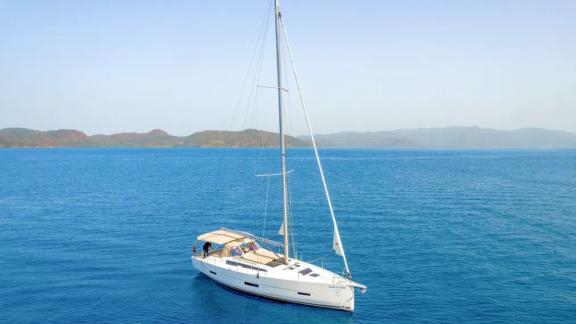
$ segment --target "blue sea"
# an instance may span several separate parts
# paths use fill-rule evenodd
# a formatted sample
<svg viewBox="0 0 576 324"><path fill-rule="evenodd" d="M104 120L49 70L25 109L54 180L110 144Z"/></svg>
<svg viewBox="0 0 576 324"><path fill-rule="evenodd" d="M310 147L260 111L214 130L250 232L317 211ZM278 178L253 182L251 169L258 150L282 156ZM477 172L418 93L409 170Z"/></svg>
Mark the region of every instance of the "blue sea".
<svg viewBox="0 0 576 324"><path fill-rule="evenodd" d="M576 150L404 150L324 149L321 153L353 279L368 286L367 294L357 294L355 314L268 301L225 290L194 270L189 259L196 235L223 227L243 230L278 240L281 212L280 177L256 177L260 174L279 172L276 149L0 149L0 323L415 323L576 323ZM291 148L288 159L294 240L298 256L339 272L343 270L341 260L330 253L332 241L331 223L311 150Z"/></svg>

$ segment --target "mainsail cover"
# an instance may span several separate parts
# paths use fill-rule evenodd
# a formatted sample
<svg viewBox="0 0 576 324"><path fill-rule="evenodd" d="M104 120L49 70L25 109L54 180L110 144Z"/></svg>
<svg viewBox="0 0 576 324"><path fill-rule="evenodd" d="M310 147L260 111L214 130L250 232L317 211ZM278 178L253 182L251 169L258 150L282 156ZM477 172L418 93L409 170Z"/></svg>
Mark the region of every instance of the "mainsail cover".
<svg viewBox="0 0 576 324"><path fill-rule="evenodd" d="M344 252L342 246L341 241L338 230L334 226L333 241L333 249L337 255L343 256Z"/></svg>

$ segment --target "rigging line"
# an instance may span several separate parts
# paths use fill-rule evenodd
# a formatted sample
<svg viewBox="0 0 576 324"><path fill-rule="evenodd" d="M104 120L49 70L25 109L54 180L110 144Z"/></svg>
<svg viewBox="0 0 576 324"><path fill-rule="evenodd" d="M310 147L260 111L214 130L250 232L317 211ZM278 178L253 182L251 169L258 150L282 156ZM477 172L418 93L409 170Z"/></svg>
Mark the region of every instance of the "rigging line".
<svg viewBox="0 0 576 324"><path fill-rule="evenodd" d="M273 202L277 200L278 198L278 191L276 190L274 185L270 185L271 180L274 180L270 178L272 177L266 177L267 181L267 190L268 194L267 195L268 197L266 201L266 211L269 207L270 208L270 212L266 212L266 216L269 214L274 215L276 212ZM266 219L267 221L267 216Z"/></svg>
<svg viewBox="0 0 576 324"><path fill-rule="evenodd" d="M252 80L248 97L246 103L245 109L246 113L243 120L242 128L245 128L249 121L248 118L253 119L254 101L255 96L256 98L256 91L255 86L260 78L263 62L263 58L266 51L266 45L268 38L270 19L272 10L272 5L270 4L266 13L265 18L265 22L263 30L262 29L260 48L255 59L255 65L254 72Z"/></svg>
<svg viewBox="0 0 576 324"><path fill-rule="evenodd" d="M238 114L241 106L242 99L243 99L247 84L254 64L258 62L256 58L259 51L258 45L262 43L266 39L265 35L267 34L270 18L270 13L273 4L269 3L262 21L256 42L252 53L250 62L245 76L243 82L241 89L241 94L236 105L236 108L234 112L233 117L228 128L226 129L231 130Z"/></svg>
<svg viewBox="0 0 576 324"><path fill-rule="evenodd" d="M253 119L254 111L254 105L255 99L257 95L258 90L256 86L259 82L261 75L265 53L266 53L266 45L268 38L266 37L269 32L269 28L270 18L272 15L268 12L264 33L262 35L262 41L260 51L258 57L256 61L256 67L254 77L253 75L252 85L246 106L246 114L244 117L243 125L244 129L248 123L248 118ZM269 8L271 12L271 5Z"/></svg>
<svg viewBox="0 0 576 324"><path fill-rule="evenodd" d="M264 220L263 224L262 237L265 237L266 224L267 214L268 203L269 193L269 189L270 179L268 176L267 181L266 196L265 203Z"/></svg>
<svg viewBox="0 0 576 324"><path fill-rule="evenodd" d="M265 235L266 226L267 214L268 202L269 192L269 188L270 178L267 178L266 196L265 203L264 219L263 223L262 236L264 239ZM261 243L265 244L264 242ZM259 260L259 257L258 258Z"/></svg>
<svg viewBox="0 0 576 324"><path fill-rule="evenodd" d="M334 226L334 234L340 245L340 249L344 263L347 275L351 278L351 274L349 269L347 260L343 245L341 241L339 232L331 200L320 159L311 124L301 89L299 79L296 70L291 49L288 40L285 28L284 27L283 20L280 18L279 20L287 47L290 61L299 96L306 122L313 148L317 164L323 185L325 195Z"/></svg>
<svg viewBox="0 0 576 324"><path fill-rule="evenodd" d="M236 105L233 116L227 128L230 132L236 124L240 112L244 106L243 101L247 99L248 107L250 105L253 89L251 89L247 94L247 89L250 79L252 79L252 84L255 84L256 75L259 75L259 64L262 65L262 54L265 49L266 41L267 37L266 36L269 32L270 18L272 10L272 3L269 2L264 4L265 11L260 26L258 34L252 53L249 65L245 75L241 89L241 92ZM216 170L217 168L216 174L220 174L222 167L222 160L218 160L221 161L217 165Z"/></svg>
<svg viewBox="0 0 576 324"><path fill-rule="evenodd" d="M285 100L286 124L286 133L292 133L292 115L291 102L291 98L290 94L287 90L286 93ZM289 77L288 68L286 64L283 67L284 71L283 75L285 76L285 80L286 88L290 89L289 88Z"/></svg>
<svg viewBox="0 0 576 324"><path fill-rule="evenodd" d="M254 176L259 177L265 177L280 176L283 174L281 173L271 173L267 174L257 174ZM295 170L290 170L285 173L288 174L289 174L293 172Z"/></svg>
<svg viewBox="0 0 576 324"><path fill-rule="evenodd" d="M332 252L330 251L326 253L325 254L320 256L320 257L310 260L306 260L305 262L309 263L313 263L317 261L318 260L324 259L325 258L329 256Z"/></svg>
<svg viewBox="0 0 576 324"><path fill-rule="evenodd" d="M292 196L291 191L291 184L290 177L287 177L289 205L288 204L289 210L289 219L288 224L289 222L289 228L291 236L293 248L293 252L294 258L298 259L297 258L297 253L295 236L293 228L293 223L292 219L293 213Z"/></svg>
<svg viewBox="0 0 576 324"><path fill-rule="evenodd" d="M257 85L260 81L261 77L264 58L266 51L266 45L270 28L269 27L272 14L273 1L268 1L268 8L266 12L266 22L263 34L262 35L262 42L258 58L256 62L256 68L253 80L249 99L247 103L248 106L246 110L247 112L244 122L246 126L246 118L250 115L250 124L254 124L252 128L257 129L259 121L258 118L258 113L260 109L258 98L259 89L257 89ZM260 145L258 152L258 157L256 161L253 165L253 173L257 173L257 169L260 167L264 150L264 145Z"/></svg>
<svg viewBox="0 0 576 324"><path fill-rule="evenodd" d="M278 87L268 86L262 85L258 85L255 87L260 88L276 89L278 89ZM282 90L286 92L290 92L285 88L281 88L281 90Z"/></svg>

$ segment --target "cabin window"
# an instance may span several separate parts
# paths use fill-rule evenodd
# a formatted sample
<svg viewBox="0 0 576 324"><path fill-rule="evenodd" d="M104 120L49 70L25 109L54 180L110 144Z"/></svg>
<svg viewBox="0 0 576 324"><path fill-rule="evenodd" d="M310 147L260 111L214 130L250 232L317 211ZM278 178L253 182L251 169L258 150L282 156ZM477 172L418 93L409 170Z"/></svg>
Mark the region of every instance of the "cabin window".
<svg viewBox="0 0 576 324"><path fill-rule="evenodd" d="M209 272L212 274L217 275L217 273L213 271L210 270Z"/></svg>
<svg viewBox="0 0 576 324"><path fill-rule="evenodd" d="M243 252L241 248L239 246L235 246L237 247L232 248L230 252L230 254L231 256L236 257L242 256Z"/></svg>
<svg viewBox="0 0 576 324"><path fill-rule="evenodd" d="M306 275L312 272L313 271L309 268L307 268L305 269L300 271L299 273L305 276Z"/></svg>
<svg viewBox="0 0 576 324"><path fill-rule="evenodd" d="M268 270L257 267L249 265L242 263L229 260L226 260L226 264L229 265L235 266L239 266L244 268L262 272L268 272L266 271Z"/></svg>
<svg viewBox="0 0 576 324"><path fill-rule="evenodd" d="M244 282L245 285L254 287L258 288L259 286L259 285L254 283L248 282Z"/></svg>
<svg viewBox="0 0 576 324"><path fill-rule="evenodd" d="M308 296L310 296L310 293L300 292L298 292L299 295Z"/></svg>

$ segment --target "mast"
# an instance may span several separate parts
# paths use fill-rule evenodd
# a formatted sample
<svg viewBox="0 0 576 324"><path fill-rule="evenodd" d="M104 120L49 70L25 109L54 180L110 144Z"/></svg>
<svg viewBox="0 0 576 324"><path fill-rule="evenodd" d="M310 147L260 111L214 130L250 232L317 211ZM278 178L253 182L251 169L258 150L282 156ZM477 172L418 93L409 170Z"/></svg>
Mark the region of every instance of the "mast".
<svg viewBox="0 0 576 324"><path fill-rule="evenodd" d="M284 247L284 263L288 265L289 253L288 218L288 197L287 186L286 163L285 146L283 108L284 103L283 102L283 69L282 71L283 62L281 42L282 33L281 18L281 14L279 4L279 0L275 0L275 32L276 48L277 70L277 92L278 100L279 122L279 137L281 152L282 176L283 200L283 225Z"/></svg>

